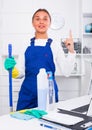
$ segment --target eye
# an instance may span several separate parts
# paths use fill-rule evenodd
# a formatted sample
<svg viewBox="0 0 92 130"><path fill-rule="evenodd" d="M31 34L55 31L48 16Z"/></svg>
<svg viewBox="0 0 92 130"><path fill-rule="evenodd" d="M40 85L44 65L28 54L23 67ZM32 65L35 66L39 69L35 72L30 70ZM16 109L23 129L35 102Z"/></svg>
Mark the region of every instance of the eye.
<svg viewBox="0 0 92 130"><path fill-rule="evenodd" d="M35 16L34 19L35 21L39 21L40 19L40 17L39 16Z"/></svg>
<svg viewBox="0 0 92 130"><path fill-rule="evenodd" d="M46 21L49 19L45 18L43 19Z"/></svg>
<svg viewBox="0 0 92 130"><path fill-rule="evenodd" d="M48 21L48 18L46 17L43 18L44 21Z"/></svg>

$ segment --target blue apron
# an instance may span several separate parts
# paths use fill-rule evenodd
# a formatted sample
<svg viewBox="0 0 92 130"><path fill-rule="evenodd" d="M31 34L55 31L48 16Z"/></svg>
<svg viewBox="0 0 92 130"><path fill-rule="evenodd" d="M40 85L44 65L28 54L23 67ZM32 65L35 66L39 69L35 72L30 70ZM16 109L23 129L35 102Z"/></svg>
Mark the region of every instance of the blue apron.
<svg viewBox="0 0 92 130"><path fill-rule="evenodd" d="M44 46L36 46L34 45L35 39L36 38L32 38L31 41L31 45L26 49L25 54L25 78L23 82L19 93L19 97L17 105L17 110L27 109L32 108L34 108L38 106L37 103L37 74L38 74L40 69L43 68L47 69L45 70L48 71L52 71L53 75L53 77L54 77L55 68L55 64L54 64L52 52L50 46L50 45L52 41L51 39L48 39L46 45ZM58 88L56 83L55 78L52 79L54 80L55 96L55 101L58 102Z"/></svg>

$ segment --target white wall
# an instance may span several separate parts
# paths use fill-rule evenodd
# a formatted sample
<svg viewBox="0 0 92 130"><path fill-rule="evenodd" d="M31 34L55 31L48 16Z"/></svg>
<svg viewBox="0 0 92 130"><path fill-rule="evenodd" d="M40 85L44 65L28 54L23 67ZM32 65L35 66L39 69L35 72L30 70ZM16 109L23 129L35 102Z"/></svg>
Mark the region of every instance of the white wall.
<svg viewBox="0 0 92 130"><path fill-rule="evenodd" d="M88 13L92 12L92 5L91 7L92 3L92 0L82 0L83 2L83 11L84 13Z"/></svg>

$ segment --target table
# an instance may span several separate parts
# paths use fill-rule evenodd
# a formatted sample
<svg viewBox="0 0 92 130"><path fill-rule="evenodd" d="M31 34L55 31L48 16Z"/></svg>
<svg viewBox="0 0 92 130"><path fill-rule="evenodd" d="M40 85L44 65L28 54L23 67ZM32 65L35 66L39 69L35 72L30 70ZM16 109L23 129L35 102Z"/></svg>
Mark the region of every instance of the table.
<svg viewBox="0 0 92 130"><path fill-rule="evenodd" d="M41 126L40 125L41 121L40 123L39 119L35 118L27 121L23 120L21 120L14 118L11 117L10 114L6 114L8 115L4 115L0 117L0 130L50 130L46 128ZM78 107L81 106L88 104L92 96L92 95L87 95L79 97L72 99L70 99L65 101L61 101L57 103L55 103L54 110L55 112L59 106L60 107L66 110L70 110ZM70 129L66 128L62 127L62 130L68 130Z"/></svg>

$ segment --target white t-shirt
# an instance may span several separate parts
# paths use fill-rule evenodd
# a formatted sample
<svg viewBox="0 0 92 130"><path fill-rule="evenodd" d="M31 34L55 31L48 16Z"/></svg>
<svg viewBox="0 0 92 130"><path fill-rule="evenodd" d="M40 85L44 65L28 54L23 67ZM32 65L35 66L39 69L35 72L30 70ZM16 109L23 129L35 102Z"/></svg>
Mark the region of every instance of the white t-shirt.
<svg viewBox="0 0 92 130"><path fill-rule="evenodd" d="M76 53L70 53L70 52L66 55L68 56L66 56L60 43L60 42L52 40L54 41L51 43L51 47L53 55L54 62L56 67L55 75L58 74L64 75L65 76L69 76L73 70L75 61L76 60L75 55L76 57ZM24 76L25 74L25 65L24 52L22 52L24 53L19 56L19 60L17 61L19 61L16 66L20 73L18 77L16 78L20 78ZM35 46L41 45L39 46L45 46L47 41L47 39L35 39Z"/></svg>

